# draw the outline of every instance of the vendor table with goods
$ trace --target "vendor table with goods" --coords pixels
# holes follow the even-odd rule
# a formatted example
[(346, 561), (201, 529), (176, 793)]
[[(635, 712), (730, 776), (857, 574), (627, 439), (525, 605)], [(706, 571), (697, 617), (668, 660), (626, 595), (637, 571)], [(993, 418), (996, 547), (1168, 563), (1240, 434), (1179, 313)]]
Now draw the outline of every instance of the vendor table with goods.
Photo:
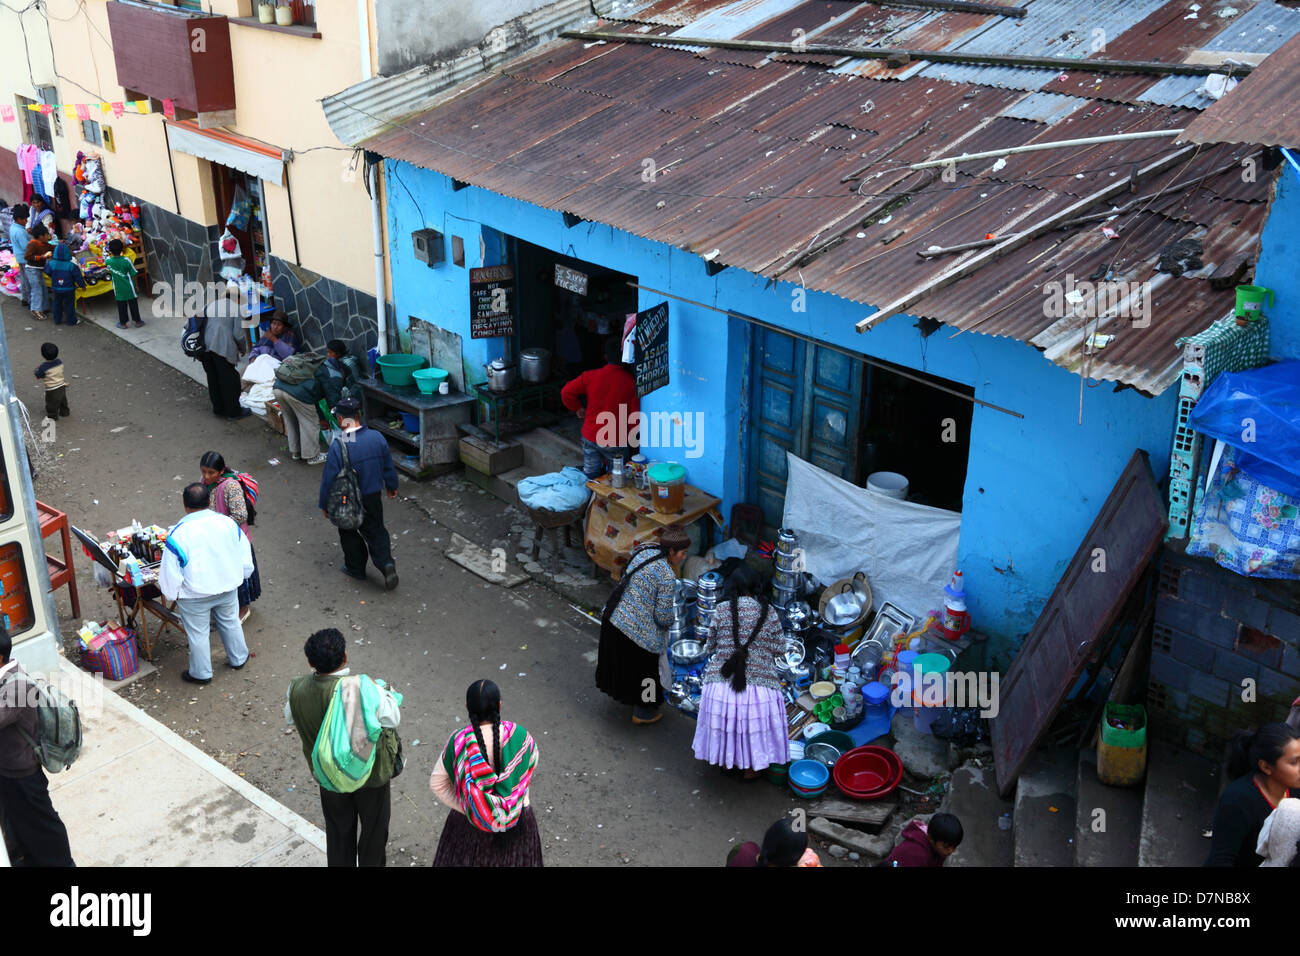
[(104, 575), (97, 571), (97, 580), (109, 579), (108, 584), (118, 609), (118, 620), (121, 627), (133, 629), (138, 636), (141, 655), (152, 661), (154, 643), (171, 627), (183, 635), (183, 626), (175, 608), (175, 602), (165, 600), (158, 586), (158, 577), (167, 530), (159, 525), (142, 526), (136, 521), (131, 526), (111, 532), (101, 542), (77, 528), (71, 529), (82, 542), (87, 554), (109, 573)]
[[(72, 260), (81, 270), (86, 280), (86, 287), (75, 289), (74, 306), (80, 304), (82, 300), (99, 296), (113, 291), (112, 280), (104, 264), (107, 253), (93, 246), (72, 253)], [(123, 251), (130, 254), (138, 271), (137, 286), (147, 285), (144, 268), (144, 257), (136, 246), (132, 246)], [(51, 278), (46, 274), (45, 281), (47, 287), (51, 285)]]
[[(681, 510), (675, 513), (656, 511), (651, 488), (639, 489), (628, 480), (619, 488), (614, 487), (610, 475), (586, 482), (593, 495), (587, 511), (584, 546), (593, 564), (619, 578), (635, 547), (653, 542), (664, 529), (671, 527), (685, 528), (708, 515), (720, 528), (724, 522), (718, 507), (722, 500), (690, 485), (684, 485)], [(705, 548), (712, 537), (712, 526), (705, 524)]]

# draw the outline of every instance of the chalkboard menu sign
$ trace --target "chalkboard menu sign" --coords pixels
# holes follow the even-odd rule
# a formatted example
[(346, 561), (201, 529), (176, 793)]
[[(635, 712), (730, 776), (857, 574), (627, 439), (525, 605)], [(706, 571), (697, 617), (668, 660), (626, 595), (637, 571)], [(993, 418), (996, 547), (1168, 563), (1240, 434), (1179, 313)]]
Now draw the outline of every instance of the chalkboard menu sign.
[(513, 304), (514, 294), (513, 269), (508, 265), (470, 269), (471, 338), (477, 339), (514, 335), (514, 313)]
[(635, 373), (638, 397), (643, 396), (669, 383), (669, 323), (668, 304), (665, 302), (648, 310), (637, 313), (636, 329), (637, 359)]

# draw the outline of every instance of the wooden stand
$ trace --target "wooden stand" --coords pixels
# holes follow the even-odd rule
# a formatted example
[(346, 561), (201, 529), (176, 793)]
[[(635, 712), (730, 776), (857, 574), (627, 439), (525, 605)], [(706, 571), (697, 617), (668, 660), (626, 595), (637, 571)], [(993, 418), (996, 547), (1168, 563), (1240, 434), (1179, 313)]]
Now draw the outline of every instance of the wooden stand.
[(66, 584), (69, 590), (71, 607), (74, 617), (80, 618), (80, 606), (70, 541), (69, 527), (66, 514), (38, 501), (37, 506), (42, 540), (59, 532), (62, 540), (63, 560), (58, 560), (46, 552), (46, 560), (50, 578), (51, 591)]

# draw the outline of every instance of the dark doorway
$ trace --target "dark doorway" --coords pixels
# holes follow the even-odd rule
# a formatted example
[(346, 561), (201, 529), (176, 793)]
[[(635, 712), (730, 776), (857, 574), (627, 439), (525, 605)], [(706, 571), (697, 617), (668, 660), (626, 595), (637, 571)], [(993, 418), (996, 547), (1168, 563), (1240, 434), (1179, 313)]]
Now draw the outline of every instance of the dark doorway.
[[(241, 171), (215, 163), (210, 163), (218, 218), (218, 234), (228, 228), (238, 241), (243, 261), (243, 273), (260, 282), (263, 267), (267, 265), (267, 238), (265, 234), (260, 180)], [(250, 203), (250, 213), (246, 227), (241, 229), (227, 223), (232, 207), (241, 190)]]

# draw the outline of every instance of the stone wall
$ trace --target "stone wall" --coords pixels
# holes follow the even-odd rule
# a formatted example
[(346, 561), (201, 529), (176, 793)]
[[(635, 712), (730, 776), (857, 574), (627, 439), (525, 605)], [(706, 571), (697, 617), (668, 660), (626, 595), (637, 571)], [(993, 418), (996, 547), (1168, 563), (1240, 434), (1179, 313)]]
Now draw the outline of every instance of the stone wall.
[(209, 282), (213, 280), (213, 264), (219, 229), (215, 226), (207, 227), (189, 220), (166, 209), (110, 187), (106, 192), (108, 205), (136, 203), (140, 206), (147, 267), (151, 286), (160, 283), (173, 283), (179, 275), (183, 281)]
[(327, 341), (334, 338), (342, 339), (352, 355), (361, 356), (377, 344), (377, 316), (374, 296), (271, 255), (271, 265), (273, 289), (276, 305), (285, 311), (294, 327), (298, 341), (313, 349), (322, 349)]

